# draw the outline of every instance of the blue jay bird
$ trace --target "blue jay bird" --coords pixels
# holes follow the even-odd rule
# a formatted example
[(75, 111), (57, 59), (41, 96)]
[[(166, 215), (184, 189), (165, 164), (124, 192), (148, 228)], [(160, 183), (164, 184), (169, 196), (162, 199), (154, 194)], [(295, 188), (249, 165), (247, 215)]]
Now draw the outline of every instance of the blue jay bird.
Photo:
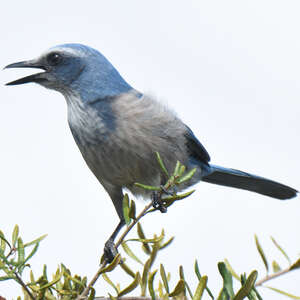
[(114, 239), (124, 224), (122, 205), (123, 194), (121, 189), (126, 188), (136, 195), (140, 195), (145, 198), (150, 196), (150, 193), (135, 186), (136, 182), (148, 185), (159, 186), (164, 178), (160, 169), (155, 163), (155, 152), (159, 152), (167, 168), (171, 172), (178, 160), (189, 169), (196, 168), (196, 172), (190, 181), (186, 182), (182, 189), (186, 188), (200, 181), (247, 190), (282, 200), (295, 197), (298, 192), (294, 189), (285, 185), (257, 176), (233, 169), (226, 168), (210, 164), (210, 156), (188, 126), (183, 123), (168, 107), (132, 88), (121, 76), (108, 60), (97, 50), (81, 44), (65, 44), (51, 48), (36, 59), (10, 64), (5, 68), (38, 68), (45, 71), (7, 83), (7, 85), (15, 85), (33, 82), (62, 93), (66, 100), (68, 108), (68, 122), (74, 138), (88, 166), (108, 193), (114, 205), (120, 220), (118, 225), (105, 245), (105, 254), (110, 262), (115, 254)]

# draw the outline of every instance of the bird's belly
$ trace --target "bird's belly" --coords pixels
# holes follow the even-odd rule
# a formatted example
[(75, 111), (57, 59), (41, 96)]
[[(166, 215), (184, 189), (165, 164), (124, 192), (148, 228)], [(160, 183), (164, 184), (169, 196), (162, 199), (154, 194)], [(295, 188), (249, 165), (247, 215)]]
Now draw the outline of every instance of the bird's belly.
[(125, 187), (132, 191), (135, 194), (139, 193), (134, 186), (135, 181), (136, 182), (149, 185), (159, 185), (161, 179), (159, 166), (155, 164), (155, 156), (154, 154), (148, 158), (137, 155), (134, 151), (130, 151), (116, 147), (110, 146), (109, 143), (101, 143), (97, 145), (90, 145), (86, 147), (79, 146), (79, 147), (84, 158), (90, 169), (101, 183), (107, 182), (120, 187)]

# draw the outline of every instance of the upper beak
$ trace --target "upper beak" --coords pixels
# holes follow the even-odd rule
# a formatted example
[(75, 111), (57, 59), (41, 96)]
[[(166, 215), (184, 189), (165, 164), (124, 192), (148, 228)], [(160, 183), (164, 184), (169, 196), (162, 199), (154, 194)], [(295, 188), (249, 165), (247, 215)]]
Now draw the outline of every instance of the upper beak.
[[(36, 60), (28, 60), (30, 61), (25, 61), (14, 63), (8, 65), (3, 69), (14, 68), (37, 68), (41, 69), (46, 70), (46, 67)], [(40, 82), (46, 80), (40, 76), (40, 75), (44, 73), (45, 72), (40, 72), (42, 73), (39, 73), (27, 76), (11, 82), (5, 84), (8, 85), (17, 85), (30, 82)]]

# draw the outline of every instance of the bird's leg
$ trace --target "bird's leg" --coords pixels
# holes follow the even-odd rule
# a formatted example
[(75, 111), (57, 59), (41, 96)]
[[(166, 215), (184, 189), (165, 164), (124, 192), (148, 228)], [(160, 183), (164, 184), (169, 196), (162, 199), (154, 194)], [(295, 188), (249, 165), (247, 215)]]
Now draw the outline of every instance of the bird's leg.
[(104, 249), (104, 254), (105, 260), (109, 263), (111, 263), (118, 252), (117, 251), (114, 241), (116, 237), (121, 229), (125, 224), (125, 220), (121, 219), (114, 231), (105, 244)]

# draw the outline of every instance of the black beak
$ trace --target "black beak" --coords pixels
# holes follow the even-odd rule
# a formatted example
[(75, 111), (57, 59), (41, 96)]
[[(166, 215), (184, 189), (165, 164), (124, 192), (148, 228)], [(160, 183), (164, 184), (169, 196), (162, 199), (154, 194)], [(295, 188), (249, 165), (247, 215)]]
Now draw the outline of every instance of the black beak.
[[(37, 68), (41, 69), (46, 70), (46, 67), (44, 66), (39, 62), (35, 60), (31, 60), (29, 61), (24, 61), (11, 64), (7, 65), (4, 69), (13, 68)], [(39, 73), (27, 76), (11, 82), (5, 84), (8, 85), (17, 85), (32, 82), (41, 83), (41, 82), (46, 80), (45, 78), (41, 77), (41, 74), (44, 74), (44, 72), (40, 72), (42, 73)]]

